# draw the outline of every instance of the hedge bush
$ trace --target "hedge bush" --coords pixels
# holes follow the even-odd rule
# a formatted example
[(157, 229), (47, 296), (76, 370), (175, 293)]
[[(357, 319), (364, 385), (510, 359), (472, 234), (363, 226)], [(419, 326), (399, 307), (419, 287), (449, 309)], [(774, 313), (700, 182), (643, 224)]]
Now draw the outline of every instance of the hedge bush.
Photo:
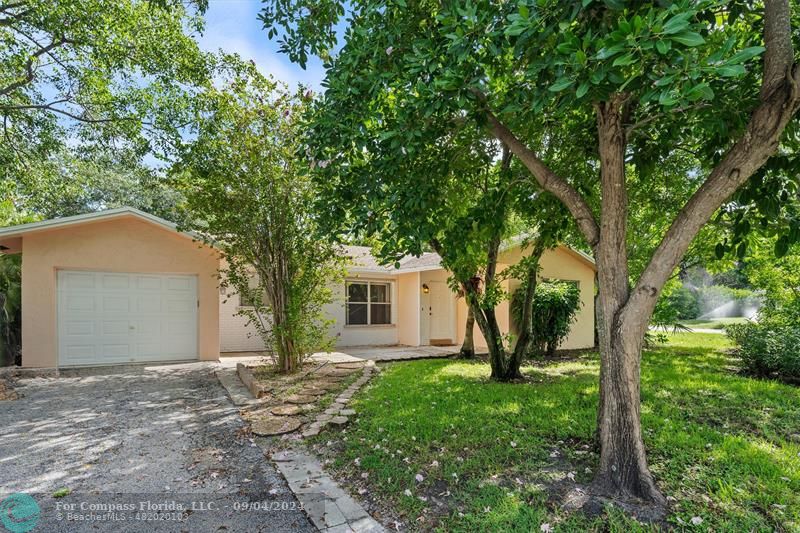
[(784, 321), (765, 320), (760, 323), (752, 322), (728, 326), (725, 331), (737, 346), (736, 354), (740, 362), (740, 367), (744, 372), (758, 376), (794, 380), (800, 379), (800, 325), (788, 323)]
[[(572, 282), (539, 282), (536, 287), (532, 304), (533, 352), (530, 356), (553, 355), (556, 349), (567, 336), (576, 317), (580, 304), (580, 289)], [(524, 287), (520, 287), (512, 296), (511, 305), (512, 317), (517, 323), (521, 322), (522, 311), (524, 300)]]

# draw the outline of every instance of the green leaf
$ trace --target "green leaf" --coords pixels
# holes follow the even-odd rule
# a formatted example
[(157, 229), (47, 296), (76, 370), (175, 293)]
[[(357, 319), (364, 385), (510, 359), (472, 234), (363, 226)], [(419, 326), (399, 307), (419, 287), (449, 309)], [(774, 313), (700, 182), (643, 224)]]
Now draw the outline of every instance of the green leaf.
[(750, 47), (742, 50), (733, 55), (731, 58), (726, 61), (726, 65), (733, 65), (737, 64), (742, 63), (764, 52), (765, 48), (761, 46), (757, 46), (755, 47)]
[(701, 45), (705, 43), (705, 39), (699, 34), (695, 32), (688, 31), (677, 35), (670, 36), (670, 39), (674, 41), (684, 45), (688, 47), (693, 47)]
[(677, 103), (677, 99), (675, 99), (670, 89), (665, 89), (660, 95), (659, 99), (659, 103), (664, 106), (671, 106)]
[(744, 259), (747, 249), (747, 243), (745, 242), (741, 242), (737, 248), (736, 254), (739, 259)]
[(660, 54), (665, 55), (671, 48), (671, 41), (667, 40), (659, 40), (661, 41), (657, 41), (655, 45), (657, 49)]
[(659, 79), (653, 84), (657, 87), (665, 86), (671, 83), (675, 78), (675, 74), (672, 74)]
[(527, 5), (523, 3), (519, 3), (519, 13), (522, 17), (526, 19), (529, 18), (529, 9)]
[(559, 92), (573, 85), (574, 81), (564, 77), (559, 79), (548, 88), (549, 91), (555, 92)]
[(576, 97), (578, 98), (582, 98), (588, 91), (589, 87), (589, 83), (588, 82), (584, 82), (579, 85), (579, 86), (576, 92)]
[(775, 243), (774, 253), (777, 258), (781, 258), (787, 254), (789, 249), (789, 242), (786, 236), (781, 236)]
[(601, 60), (610, 58), (619, 53), (623, 51), (626, 47), (622, 44), (618, 44), (607, 48), (603, 48), (597, 53), (596, 58)]
[(662, 32), (666, 34), (674, 34), (685, 30), (689, 25), (688, 19), (694, 14), (690, 12), (685, 12), (674, 16), (663, 25)]
[(687, 98), (693, 101), (702, 100), (700, 99), (710, 100), (714, 98), (714, 93), (708, 83), (702, 82), (692, 87), (686, 94)]
[(624, 66), (629, 65), (635, 62), (635, 58), (632, 53), (628, 53), (615, 59), (611, 66)]
[(721, 76), (726, 77), (736, 77), (744, 74), (746, 71), (744, 67), (740, 65), (725, 65), (719, 68), (715, 71)]

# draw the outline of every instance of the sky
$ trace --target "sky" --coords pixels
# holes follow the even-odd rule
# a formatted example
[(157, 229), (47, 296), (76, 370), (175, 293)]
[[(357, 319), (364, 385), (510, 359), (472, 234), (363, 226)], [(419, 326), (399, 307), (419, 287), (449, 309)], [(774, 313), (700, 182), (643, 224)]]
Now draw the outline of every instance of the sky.
[(238, 53), (245, 59), (254, 61), (263, 74), (269, 74), (293, 87), (300, 83), (310, 87), (315, 91), (319, 91), (324, 72), (320, 60), (310, 58), (306, 70), (291, 62), (286, 55), (279, 52), (276, 40), (270, 41), (257, 16), (261, 8), (261, 0), (210, 0), (206, 17), (206, 27), (204, 33), (198, 40), (202, 49), (216, 53), (219, 49)]

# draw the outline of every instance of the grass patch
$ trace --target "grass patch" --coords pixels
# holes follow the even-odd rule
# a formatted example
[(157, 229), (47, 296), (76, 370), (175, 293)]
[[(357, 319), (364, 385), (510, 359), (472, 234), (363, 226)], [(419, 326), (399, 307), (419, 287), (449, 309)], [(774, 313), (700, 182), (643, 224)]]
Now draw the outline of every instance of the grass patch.
[(730, 325), (745, 323), (751, 320), (745, 317), (726, 317), (728, 318), (704, 319), (694, 319), (681, 321), (682, 324), (693, 329), (708, 329), (721, 330)]
[[(345, 433), (321, 435), (315, 442), (319, 452), (331, 454), (334, 469), (399, 516), (409, 528), (454, 531), (538, 531), (544, 522), (556, 530), (623, 531), (648, 530), (648, 528), (610, 508), (604, 516), (591, 520), (580, 514), (565, 515), (546, 502), (552, 489), (590, 481), (598, 461), (593, 445), (597, 399), (598, 358), (592, 353), (572, 360), (524, 369), (529, 384), (499, 384), (488, 381), (489, 369), (485, 364), (448, 360), (427, 360), (390, 364), (352, 403), (360, 416)], [(776, 530), (799, 531), (800, 521), (800, 388), (738, 376), (731, 369), (726, 336), (712, 334), (682, 333), (669, 336), (669, 344), (645, 353), (642, 371), (643, 427), (652, 471), (671, 502), (670, 524), (693, 529), (689, 522), (694, 516), (704, 519), (698, 530), (735, 531)]]

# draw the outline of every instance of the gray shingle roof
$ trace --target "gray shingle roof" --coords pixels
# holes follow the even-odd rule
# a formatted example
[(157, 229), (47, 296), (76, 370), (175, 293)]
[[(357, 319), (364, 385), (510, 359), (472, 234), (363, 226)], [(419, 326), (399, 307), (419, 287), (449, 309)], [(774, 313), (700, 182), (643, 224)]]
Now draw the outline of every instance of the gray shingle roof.
[(440, 267), (441, 259), (439, 255), (435, 253), (425, 253), (419, 257), (409, 255), (402, 258), (399, 262), (401, 267), (397, 270), (393, 264), (387, 265), (380, 265), (378, 261), (371, 253), (371, 248), (362, 246), (344, 246), (345, 254), (351, 258), (356, 268), (372, 270), (379, 272), (390, 272), (397, 273), (410, 270), (419, 269), (434, 269)]

